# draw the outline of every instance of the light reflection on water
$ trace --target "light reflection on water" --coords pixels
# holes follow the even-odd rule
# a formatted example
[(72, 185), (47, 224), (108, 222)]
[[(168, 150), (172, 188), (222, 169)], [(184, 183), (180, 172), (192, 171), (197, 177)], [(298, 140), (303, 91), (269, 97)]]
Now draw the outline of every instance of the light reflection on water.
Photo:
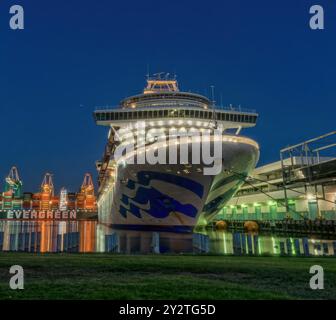
[(110, 252), (130, 254), (149, 253), (172, 253), (176, 254), (187, 253), (231, 254), (240, 255), (291, 255), (295, 256), (302, 255), (321, 255), (336, 256), (336, 239), (321, 239), (311, 236), (305, 237), (301, 236), (287, 235), (258, 234), (226, 231), (218, 231), (208, 230), (197, 233), (150, 232), (123, 230), (113, 230), (94, 221), (73, 221), (69, 222), (43, 221), (9, 221), (1, 220), (0, 225), (0, 251), (45, 253), (46, 252), (80, 252), (84, 253), (97, 252)]

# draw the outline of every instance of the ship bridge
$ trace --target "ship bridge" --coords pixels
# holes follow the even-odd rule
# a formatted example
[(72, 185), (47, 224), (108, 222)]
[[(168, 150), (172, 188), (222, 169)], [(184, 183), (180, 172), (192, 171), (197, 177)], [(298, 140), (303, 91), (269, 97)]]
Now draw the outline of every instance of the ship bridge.
[(121, 101), (119, 106), (114, 108), (98, 108), (94, 113), (94, 118), (97, 125), (101, 125), (117, 127), (123, 127), (139, 121), (155, 122), (159, 125), (175, 125), (192, 126), (192, 125), (209, 127), (209, 123), (215, 121), (223, 130), (228, 129), (239, 129), (238, 134), (241, 128), (252, 127), (256, 125), (258, 114), (253, 110), (245, 110), (240, 107), (236, 108), (232, 106), (226, 108), (214, 105), (207, 97), (194, 93), (180, 91), (177, 80), (166, 75), (158, 74), (155, 77), (147, 79), (147, 85), (142, 94), (129, 97)]
[(177, 80), (175, 78), (170, 78), (169, 74), (162, 76), (162, 72), (147, 79), (147, 85), (142, 94), (129, 97), (121, 101), (120, 104), (121, 108), (126, 109), (154, 108), (161, 107), (192, 107), (204, 109), (207, 109), (211, 104), (208, 98), (201, 95), (187, 92), (180, 92)]
[(170, 74), (165, 74), (164, 78), (163, 76), (163, 79), (161, 75), (164, 73), (159, 73), (154, 75), (154, 77), (148, 77), (147, 82), (147, 86), (144, 90), (144, 94), (158, 93), (167, 92), (179, 92), (178, 84), (176, 78), (169, 78)]

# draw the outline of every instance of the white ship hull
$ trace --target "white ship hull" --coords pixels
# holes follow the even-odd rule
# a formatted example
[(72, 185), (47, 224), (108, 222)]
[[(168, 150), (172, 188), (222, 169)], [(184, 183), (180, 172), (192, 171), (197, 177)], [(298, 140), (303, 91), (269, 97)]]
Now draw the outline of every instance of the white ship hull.
[(222, 169), (220, 173), (214, 176), (203, 174), (204, 164), (163, 164), (153, 165), (147, 164), (141, 165), (137, 164), (123, 165), (118, 166), (117, 177), (113, 184), (107, 191), (100, 195), (99, 202), (99, 221), (114, 228), (140, 230), (186, 232), (190, 231), (198, 224), (204, 224), (218, 213), (238, 190), (245, 178), (255, 167), (259, 157), (258, 145), (251, 139), (236, 137), (234, 141), (222, 141)]

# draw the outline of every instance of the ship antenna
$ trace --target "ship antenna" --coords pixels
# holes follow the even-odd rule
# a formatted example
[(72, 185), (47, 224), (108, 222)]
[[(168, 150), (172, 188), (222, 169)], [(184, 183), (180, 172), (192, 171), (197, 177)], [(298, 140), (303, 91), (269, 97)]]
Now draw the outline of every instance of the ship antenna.
[(213, 117), (214, 127), (216, 130), (217, 126), (217, 122), (215, 108), (215, 89), (214, 85), (211, 85), (212, 99), (211, 108), (212, 106)]
[(146, 74), (147, 80), (149, 80), (150, 76), (150, 67), (148, 63), (147, 66), (147, 76)]
[(211, 85), (212, 100), (212, 104), (213, 108), (215, 104), (215, 100), (214, 93), (215, 92), (214, 89), (215, 89), (214, 85)]

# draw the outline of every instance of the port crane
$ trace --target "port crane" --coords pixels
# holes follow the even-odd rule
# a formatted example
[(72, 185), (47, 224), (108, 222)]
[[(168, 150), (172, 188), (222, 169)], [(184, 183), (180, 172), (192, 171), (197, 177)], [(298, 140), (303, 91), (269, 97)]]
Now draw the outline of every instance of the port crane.
[(52, 174), (48, 173), (46, 173), (44, 177), (43, 181), (41, 185), (40, 202), (40, 209), (43, 210), (50, 210), (52, 206), (53, 202), (54, 194), (54, 186), (52, 176)]
[(12, 167), (9, 173), (9, 174), (5, 180), (6, 182), (5, 189), (5, 193), (12, 196), (16, 198), (20, 198), (22, 195), (22, 188), (23, 184), (19, 176), (18, 170), (15, 166), (13, 167)]
[(95, 210), (96, 208), (96, 203), (94, 186), (91, 174), (87, 173), (86, 173), (84, 177), (84, 178), (80, 191), (77, 196), (77, 208), (83, 210)]

